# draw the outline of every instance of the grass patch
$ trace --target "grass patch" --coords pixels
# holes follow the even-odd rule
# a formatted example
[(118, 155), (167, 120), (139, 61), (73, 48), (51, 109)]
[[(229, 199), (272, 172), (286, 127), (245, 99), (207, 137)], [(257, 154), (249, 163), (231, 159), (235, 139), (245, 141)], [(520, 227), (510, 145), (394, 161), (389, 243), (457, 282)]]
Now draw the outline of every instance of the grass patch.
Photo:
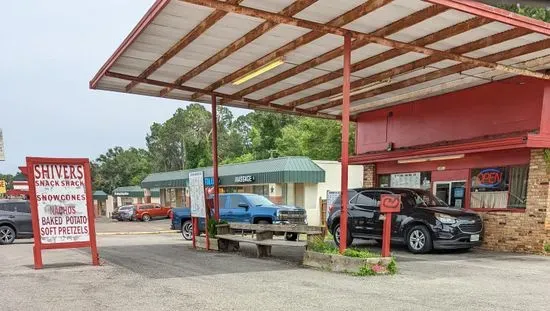
[(396, 259), (392, 257), (391, 261), (390, 262), (387, 267), (389, 274), (393, 275), (397, 273), (398, 271), (397, 264), (395, 260)]
[(373, 253), (367, 250), (363, 250), (352, 248), (347, 248), (343, 255), (348, 257), (361, 258), (367, 258), (380, 257), (380, 254), (376, 253)]
[(316, 241), (310, 242), (308, 246), (308, 249), (312, 251), (327, 254), (337, 254), (339, 253), (339, 249), (337, 247), (330, 243), (325, 242), (325, 241), (318, 240)]
[(548, 243), (544, 245), (544, 248), (545, 252), (550, 253), (550, 243)]
[(356, 276), (372, 276), (376, 275), (376, 273), (370, 265), (366, 265), (362, 267), (361, 267), (358, 273), (356, 273)]
[[(339, 254), (339, 249), (333, 244), (329, 242), (323, 241), (312, 241), (308, 246), (309, 250), (321, 253), (330, 254)], [(360, 258), (371, 258), (380, 257), (380, 254), (371, 252), (367, 250), (363, 250), (354, 248), (349, 248), (344, 252), (343, 256), (349, 257)]]

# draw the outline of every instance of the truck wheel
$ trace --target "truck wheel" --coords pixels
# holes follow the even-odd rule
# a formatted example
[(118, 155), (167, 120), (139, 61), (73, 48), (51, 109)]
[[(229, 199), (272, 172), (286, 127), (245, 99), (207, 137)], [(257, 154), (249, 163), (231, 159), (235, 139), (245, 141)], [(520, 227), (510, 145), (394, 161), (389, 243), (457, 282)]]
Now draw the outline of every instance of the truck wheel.
[(192, 240), (192, 232), (193, 228), (191, 220), (186, 220), (188, 221), (183, 222), (181, 226), (181, 231), (182, 235), (185, 240)]
[[(340, 226), (339, 221), (333, 228), (332, 233), (334, 240), (337, 246), (340, 246)], [(353, 240), (353, 236), (352, 238), (351, 233), (348, 229), (346, 243), (346, 247), (348, 247), (352, 244)]]
[(11, 244), (14, 242), (16, 234), (14, 229), (9, 226), (0, 226), (0, 245)]
[(290, 241), (296, 241), (298, 238), (298, 233), (287, 232), (286, 234), (285, 232), (285, 240)]
[(410, 252), (417, 254), (425, 253), (429, 252), (432, 248), (432, 240), (431, 235), (429, 231), (424, 225), (418, 225), (413, 227), (407, 232), (406, 239), (406, 243), (408, 248)]

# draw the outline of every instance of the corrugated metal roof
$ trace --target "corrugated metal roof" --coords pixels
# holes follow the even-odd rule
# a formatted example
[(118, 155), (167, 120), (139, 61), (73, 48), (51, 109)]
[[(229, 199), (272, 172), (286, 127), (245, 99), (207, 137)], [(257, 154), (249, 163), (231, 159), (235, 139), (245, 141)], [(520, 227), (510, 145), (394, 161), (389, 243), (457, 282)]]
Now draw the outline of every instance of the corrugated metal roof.
[[(122, 186), (124, 187), (119, 187), (113, 190), (113, 194), (114, 196), (125, 197), (135, 197), (137, 198), (144, 197), (144, 190), (142, 187), (138, 186)], [(154, 197), (160, 197), (160, 189), (156, 188), (152, 188), (154, 189), (151, 189), (151, 196)]]
[[(279, 158), (254, 161), (220, 166), (218, 170), (220, 185), (236, 185), (235, 178), (241, 176), (253, 176), (254, 181), (247, 184), (284, 183), (319, 183), (325, 181), (325, 171), (307, 157), (283, 157)], [(141, 186), (144, 188), (177, 188), (187, 186), (189, 172), (199, 171), (203, 171), (205, 177), (213, 177), (212, 167), (208, 167), (181, 171), (176, 171), (150, 174), (142, 181)]]
[[(91, 82), (91, 88), (210, 103), (212, 97), (195, 89), (214, 92), (229, 106), (279, 111), (337, 119), (341, 113), (341, 94), (343, 58), (341, 50), (343, 37), (334, 33), (336, 27), (343, 33), (354, 32), (351, 81), (352, 81), (351, 116), (370, 110), (467, 88), (508, 78), (520, 73), (525, 74), (550, 67), (550, 25), (476, 2), (461, 0), (350, 0), (344, 1), (324, 0), (229, 0), (224, 2), (209, 0), (158, 0), (149, 12)], [(233, 85), (233, 81), (284, 55), (284, 64), (239, 85)], [(281, 18), (275, 23), (265, 14), (278, 13)], [(361, 35), (373, 36), (386, 41), (361, 39)], [(489, 69), (489, 64), (510, 66)], [(407, 49), (398, 48), (395, 44), (409, 44)], [(309, 28), (302, 22), (317, 23)], [(166, 56), (169, 51), (177, 51), (174, 55)], [(294, 24), (284, 18), (294, 18)], [(292, 15), (283, 13), (290, 8)]]

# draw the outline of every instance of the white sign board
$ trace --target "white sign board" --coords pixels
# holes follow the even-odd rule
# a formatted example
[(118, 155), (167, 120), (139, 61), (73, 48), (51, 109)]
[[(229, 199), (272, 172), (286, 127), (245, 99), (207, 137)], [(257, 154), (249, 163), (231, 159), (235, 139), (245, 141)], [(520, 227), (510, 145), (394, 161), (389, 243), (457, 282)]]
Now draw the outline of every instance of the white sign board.
[(206, 216), (205, 197), (203, 171), (199, 171), (197, 172), (189, 172), (189, 188), (191, 204), (191, 217), (200, 217), (205, 218)]
[(88, 215), (84, 164), (36, 164), (33, 171), (36, 194), (39, 228), (41, 243), (46, 244), (80, 242), (86, 242), (90, 241), (90, 231)]
[(0, 161), (5, 161), (4, 147), (4, 143), (3, 138), (2, 129), (0, 129)]
[(411, 173), (393, 174), (391, 175), (391, 179), (390, 183), (391, 187), (396, 188), (421, 188), (421, 174), (422, 173), (419, 172), (415, 173)]

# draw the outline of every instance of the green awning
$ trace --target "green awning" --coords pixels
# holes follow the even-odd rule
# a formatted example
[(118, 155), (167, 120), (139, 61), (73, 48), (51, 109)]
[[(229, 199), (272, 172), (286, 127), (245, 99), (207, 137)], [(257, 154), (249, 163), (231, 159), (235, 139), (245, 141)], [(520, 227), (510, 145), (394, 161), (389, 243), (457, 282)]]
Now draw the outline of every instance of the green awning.
[[(119, 187), (113, 190), (113, 195), (119, 197), (131, 197), (140, 198), (144, 197), (144, 189), (139, 186), (127, 186), (123, 187)], [(160, 189), (156, 188), (157, 189), (151, 189), (151, 196), (154, 197), (160, 197)]]
[[(268, 183), (319, 183), (325, 181), (325, 171), (307, 157), (283, 157), (278, 158), (226, 165), (219, 166), (219, 185), (226, 185), (265, 184)], [(187, 186), (189, 173), (196, 171), (203, 171), (205, 178), (212, 178), (212, 167), (201, 168), (181, 171), (176, 171), (150, 174), (142, 181), (141, 186), (144, 188), (181, 188)]]
[(108, 194), (103, 191), (99, 190), (100, 191), (94, 191), (93, 194), (93, 199), (96, 200), (107, 200), (108, 196)]

